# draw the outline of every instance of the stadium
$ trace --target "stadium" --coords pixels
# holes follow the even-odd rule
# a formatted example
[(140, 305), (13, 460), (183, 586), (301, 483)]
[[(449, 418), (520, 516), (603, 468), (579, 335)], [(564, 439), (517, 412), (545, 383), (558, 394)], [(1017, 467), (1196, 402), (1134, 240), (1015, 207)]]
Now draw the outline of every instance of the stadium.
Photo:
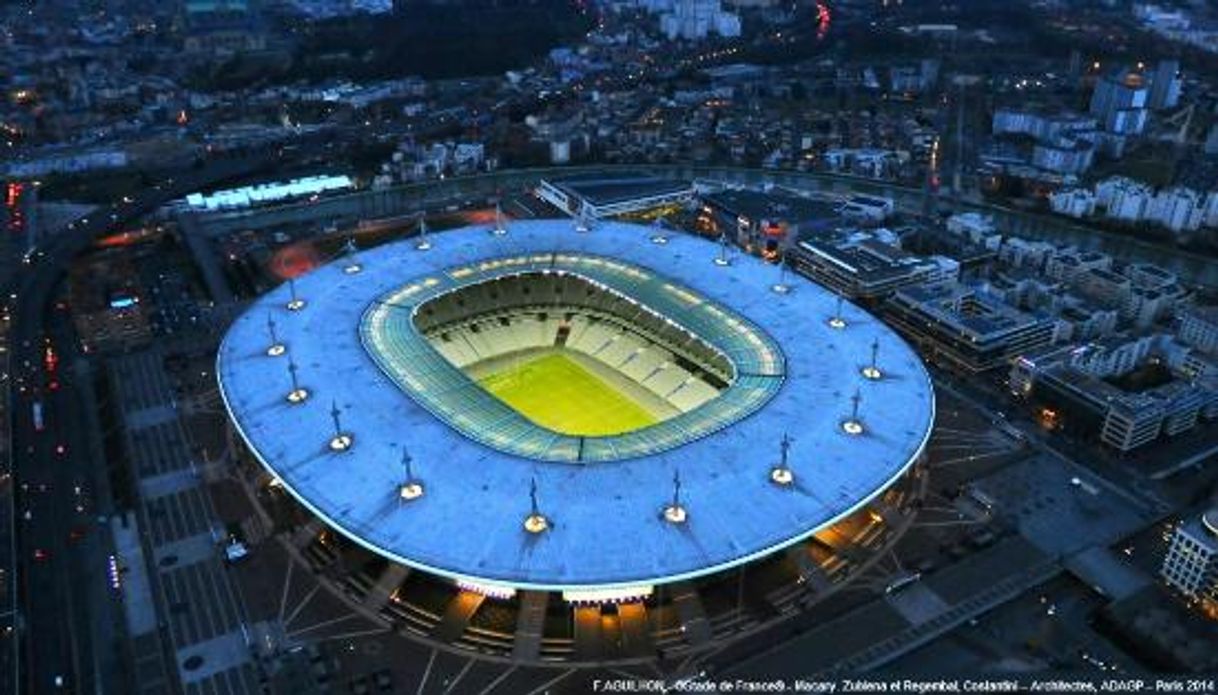
[(934, 420), (934, 390), (918, 356), (879, 320), (806, 279), (704, 239), (639, 225), (550, 220), (468, 227), (351, 252), (263, 296), (232, 325), (219, 352), (217, 373), (235, 437), (265, 472), (262, 499), (294, 509), (292, 544), (305, 561), (352, 604), (410, 637), (480, 657), (528, 662), (603, 663), (679, 658), (726, 645), (831, 595), (881, 556), (909, 524), (926, 479), (919, 466)]

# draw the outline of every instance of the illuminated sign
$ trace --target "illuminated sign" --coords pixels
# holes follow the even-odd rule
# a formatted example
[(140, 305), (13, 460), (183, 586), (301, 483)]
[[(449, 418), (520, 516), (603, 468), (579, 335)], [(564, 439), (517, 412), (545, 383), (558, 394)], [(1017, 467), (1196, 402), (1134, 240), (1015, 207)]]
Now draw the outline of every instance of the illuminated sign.
[(569, 603), (587, 604), (626, 603), (645, 599), (653, 594), (654, 588), (649, 585), (611, 589), (569, 590), (563, 591), (563, 599)]

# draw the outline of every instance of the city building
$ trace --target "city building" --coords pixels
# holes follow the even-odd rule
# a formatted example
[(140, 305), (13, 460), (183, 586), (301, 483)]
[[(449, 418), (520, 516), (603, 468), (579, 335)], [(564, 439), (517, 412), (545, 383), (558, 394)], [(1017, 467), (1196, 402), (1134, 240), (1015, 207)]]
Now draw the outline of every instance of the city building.
[(1179, 314), (1179, 323), (1177, 334), (1180, 340), (1202, 352), (1212, 355), (1218, 355), (1218, 306), (1195, 306), (1187, 309)]
[(1193, 429), (1202, 421), (1218, 420), (1218, 373), (1199, 370), (1189, 351), (1165, 335), (1144, 335), (1136, 338), (1114, 337), (1092, 342), (1024, 354), (1011, 365), (1008, 382), (1014, 394), (1028, 399), (1043, 412), (1051, 412), (1056, 426), (1092, 437), (1119, 451), (1126, 452), (1147, 445), (1164, 436), (1171, 437)]
[(955, 213), (947, 219), (946, 228), (948, 232), (967, 239), (972, 243), (996, 252), (1002, 243), (1002, 235), (998, 233), (993, 217), (976, 212)]
[(895, 202), (890, 198), (866, 195), (852, 195), (845, 200), (839, 209), (840, 214), (847, 219), (863, 223), (880, 224), (887, 220), (895, 212)]
[(930, 359), (941, 359), (967, 372), (979, 372), (1006, 366), (1016, 357), (1036, 350), (1049, 344), (1054, 336), (1055, 324), (1053, 318), (1022, 312), (975, 288), (957, 282), (906, 287), (896, 291), (885, 303), (884, 312), (894, 326), (913, 339)]
[(1043, 241), (1026, 239), (1021, 237), (1006, 237), (998, 251), (998, 260), (1003, 263), (1016, 268), (1023, 268), (1036, 273), (1041, 272), (1044, 268), (1047, 260), (1055, 254), (1056, 248), (1053, 244)]
[(739, 15), (724, 11), (720, 0), (671, 0), (671, 9), (662, 14), (660, 20), (661, 31), (668, 39), (701, 40), (712, 34), (728, 38), (740, 36), (741, 24)]
[(1032, 164), (1040, 169), (1061, 174), (1082, 174), (1091, 168), (1096, 150), (1095, 145), (1090, 141), (1081, 137), (1057, 136), (1051, 140), (1038, 142), (1033, 146)]
[(1092, 269), (1103, 269), (1107, 270), (1112, 268), (1112, 258), (1099, 252), (1081, 250), (1074, 247), (1067, 247), (1056, 251), (1048, 256), (1045, 262), (1044, 273), (1050, 279), (1067, 283), (1071, 283), (1077, 275)]
[(1144, 183), (1120, 176), (1114, 176), (1096, 182), (1093, 191), (1073, 186), (1060, 189), (1049, 194), (1050, 207), (1053, 212), (1076, 218), (1089, 217), (1099, 209), (1106, 218), (1128, 224), (1147, 223), (1165, 228), (1177, 234), (1193, 233), (1204, 226), (1211, 227), (1218, 226), (1218, 192), (1205, 193), (1183, 185), (1169, 186), (1158, 191)]
[(1180, 61), (1173, 59), (1167, 59), (1159, 61), (1151, 78), (1150, 92), (1147, 104), (1151, 110), (1162, 110), (1173, 109), (1179, 104), (1182, 86), (1182, 77), (1180, 73)]
[(1096, 196), (1092, 191), (1082, 188), (1071, 187), (1052, 192), (1049, 196), (1050, 207), (1053, 212), (1078, 219), (1091, 216), (1094, 212), (1096, 207)]
[(265, 183), (233, 189), (222, 190), (207, 194), (196, 193), (188, 195), (185, 202), (188, 207), (206, 211), (247, 208), (267, 204), (296, 200), (351, 190), (355, 185), (347, 175), (318, 175), (282, 182)]
[(1095, 189), (1097, 206), (1103, 208), (1105, 216), (1111, 219), (1132, 223), (1141, 221), (1153, 195), (1153, 189), (1146, 184), (1124, 177), (1117, 176), (1105, 179), (1097, 183)]
[(603, 218), (646, 211), (667, 206), (681, 206), (693, 200), (696, 192), (693, 186), (688, 182), (640, 176), (624, 175), (612, 178), (597, 176), (580, 176), (541, 180), (536, 190), (538, 196), (567, 214), (595, 218)]
[(1092, 131), (1098, 128), (1098, 122), (1094, 117), (1068, 112), (1049, 113), (1034, 109), (1005, 107), (996, 110), (992, 118), (992, 130), (995, 135), (1021, 134), (1030, 136), (1039, 141), (1047, 141), (1059, 136), (1074, 133)]
[(1130, 281), (1131, 285), (1125, 305), (1122, 309), (1122, 317), (1130, 322), (1137, 329), (1143, 330), (1162, 319), (1169, 317), (1175, 309), (1188, 295), (1188, 291), (1175, 274), (1156, 265), (1148, 263), (1130, 263), (1125, 266), (1123, 273)]
[(1100, 268), (1090, 268), (1075, 275), (1072, 281), (1073, 287), (1084, 296), (1098, 303), (1106, 308), (1115, 308), (1124, 307), (1128, 300), (1133, 284), (1128, 278), (1111, 270)]
[(901, 154), (891, 150), (875, 148), (830, 148), (823, 153), (822, 160), (829, 169), (836, 172), (843, 172), (871, 178), (886, 178), (900, 164)]
[(93, 171), (124, 168), (131, 162), (126, 151), (111, 149), (101, 149), (89, 151), (65, 151), (59, 150), (36, 152), (22, 159), (13, 159), (0, 164), (0, 174), (17, 179), (47, 176), (51, 174), (78, 174)]
[(844, 236), (836, 241), (820, 240), (801, 241), (789, 254), (788, 259), (795, 271), (847, 297), (867, 302), (882, 300), (901, 288), (918, 285), (943, 283), (956, 280), (959, 275), (959, 263), (944, 256), (922, 257), (906, 252), (894, 244), (880, 240), (872, 233), (860, 232)]
[(1105, 75), (1097, 81), (1089, 106), (1089, 112), (1099, 120), (1102, 127), (1107, 131), (1120, 134), (1140, 134), (1146, 126), (1148, 111), (1149, 86), (1144, 75), (1138, 71), (1126, 69), (1117, 69)]
[(1076, 175), (1084, 173), (1092, 166), (1101, 139), (1097, 134), (1099, 124), (1095, 117), (1081, 115), (1070, 112), (1047, 112), (1037, 109), (1007, 107), (996, 110), (992, 119), (992, 132), (998, 137), (1026, 136), (1034, 140), (1030, 160), (1021, 156), (1021, 161), (1030, 162), (1032, 166), (1049, 173), (1061, 175)]
[(1054, 338), (1054, 343), (1073, 341), (1074, 342), (1093, 341), (1111, 335), (1117, 327), (1120, 315), (1117, 310), (1094, 305), (1088, 302), (1075, 300), (1061, 307), (1057, 315), (1057, 327)]
[(1203, 197), (1193, 189), (1182, 186), (1174, 186), (1161, 190), (1145, 204), (1144, 219), (1178, 233), (1199, 230), (1204, 218)]
[(1171, 542), (1162, 564), (1160, 575), (1169, 585), (1191, 599), (1206, 601), (1218, 601), (1218, 508), (1213, 508), (1196, 517), (1191, 518), (1177, 525), (1172, 535)]
[(842, 220), (836, 205), (825, 201), (801, 197), (776, 190), (769, 191), (737, 190), (728, 189), (700, 196), (705, 210), (713, 215), (718, 229), (726, 231), (728, 238), (743, 248), (760, 251), (762, 255), (772, 260), (784, 253), (801, 239), (824, 235)]
[(194, 54), (212, 58), (223, 58), (238, 54), (266, 49), (266, 35), (261, 26), (259, 16), (250, 6), (249, 0), (184, 0), (182, 7), (183, 48), (188, 55)]

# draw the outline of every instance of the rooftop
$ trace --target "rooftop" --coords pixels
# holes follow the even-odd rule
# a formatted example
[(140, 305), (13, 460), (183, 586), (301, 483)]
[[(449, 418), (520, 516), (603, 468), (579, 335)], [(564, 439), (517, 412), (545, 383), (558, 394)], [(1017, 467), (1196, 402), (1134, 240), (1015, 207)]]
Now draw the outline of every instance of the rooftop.
[(953, 327), (963, 335), (982, 341), (997, 337), (1013, 331), (1021, 330), (1032, 324), (1043, 322), (1045, 318), (1018, 310), (999, 299), (961, 283), (946, 283), (937, 285), (903, 287), (896, 292), (895, 298), (904, 304), (916, 307), (942, 324)]
[[(751, 257), (734, 255), (727, 267), (711, 262), (721, 253), (717, 244), (691, 236), (674, 235), (654, 244), (655, 229), (616, 223), (599, 224), (589, 233), (575, 233), (569, 221), (512, 222), (506, 235), (494, 236), (483, 226), (432, 235), (432, 249), (419, 252), (410, 241), (381, 246), (319, 268), (295, 282), (295, 295), (306, 304), (298, 311), (288, 311), (291, 287), (282, 286), (264, 296), (233, 324), (219, 352), (218, 369), (224, 401), (239, 432), (263, 463), (310, 510), (359, 543), (398, 562), (456, 579), (521, 588), (551, 589), (627, 587), (680, 580), (720, 571), (776, 551), (855, 511), (905, 473), (924, 448), (935, 416), (932, 385), (918, 355), (875, 317), (848, 303), (842, 307), (843, 329), (827, 325), (837, 311), (837, 298), (814, 283), (787, 275), (788, 293), (772, 292), (780, 270)], [(505, 259), (537, 257), (549, 254), (615, 259), (744, 317), (783, 351), (786, 376), (777, 392), (754, 413), (665, 451), (615, 461), (573, 465), (517, 455), (461, 435), (389, 379), (361, 342), (360, 321), (381, 297), (414, 284), (433, 292), (453, 287)], [(290, 386), (285, 356), (267, 356), (269, 315), (310, 397), (296, 406), (285, 399)], [(408, 503), (400, 500), (402, 449), (408, 450), (427, 494)], [(778, 487), (768, 479), (785, 433), (795, 438), (789, 454), (796, 484)], [(536, 479), (538, 505), (551, 524), (541, 535), (524, 532), (531, 480)], [(687, 519), (680, 525), (661, 520), (678, 471)], [(843, 431), (856, 389), (861, 395), (862, 435)], [(336, 404), (349, 447), (333, 452), (331, 403)], [(862, 378), (874, 340), (879, 342), (880, 380)]]
[(641, 175), (635, 176), (625, 175), (609, 178), (598, 175), (584, 175), (549, 180), (552, 185), (581, 198), (596, 206), (605, 206), (637, 199), (678, 194), (691, 191), (693, 186), (687, 181), (678, 181)]

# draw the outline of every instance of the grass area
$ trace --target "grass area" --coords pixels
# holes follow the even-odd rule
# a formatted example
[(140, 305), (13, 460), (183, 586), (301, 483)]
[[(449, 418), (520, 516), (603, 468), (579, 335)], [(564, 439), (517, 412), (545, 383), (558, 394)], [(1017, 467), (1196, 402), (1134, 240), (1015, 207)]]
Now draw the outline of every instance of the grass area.
[(540, 426), (568, 435), (607, 436), (639, 429), (657, 422), (657, 418), (647, 410), (562, 353), (549, 353), (526, 361), (481, 379), (479, 383), (491, 393)]

